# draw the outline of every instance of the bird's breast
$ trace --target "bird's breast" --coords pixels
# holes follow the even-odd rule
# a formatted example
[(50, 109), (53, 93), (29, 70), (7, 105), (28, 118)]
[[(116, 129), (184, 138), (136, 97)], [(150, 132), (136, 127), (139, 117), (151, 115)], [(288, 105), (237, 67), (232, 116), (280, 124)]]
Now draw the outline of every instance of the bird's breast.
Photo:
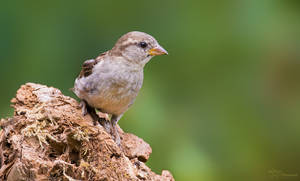
[(97, 107), (105, 112), (111, 113), (114, 114), (121, 114), (126, 111), (135, 99), (142, 85), (142, 77), (138, 76), (136, 72), (132, 72), (122, 73), (118, 72), (120, 73), (115, 73), (113, 77), (103, 82), (102, 86), (98, 87), (97, 90), (98, 90), (96, 94), (95, 93), (95, 98), (93, 102), (95, 102), (95, 107)]

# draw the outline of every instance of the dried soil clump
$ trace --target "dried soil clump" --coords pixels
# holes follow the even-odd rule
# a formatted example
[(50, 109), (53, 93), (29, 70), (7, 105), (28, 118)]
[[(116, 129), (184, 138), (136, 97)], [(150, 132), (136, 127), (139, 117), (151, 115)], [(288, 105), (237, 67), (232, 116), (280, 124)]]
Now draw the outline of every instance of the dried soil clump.
[(125, 133), (119, 128), (119, 130), (122, 142), (121, 149), (116, 145), (112, 138), (100, 125), (94, 126), (92, 118), (88, 115), (83, 117), (77, 101), (67, 96), (64, 96), (58, 89), (37, 84), (31, 83), (27, 83), (20, 88), (17, 92), (16, 97), (12, 99), (14, 111), (14, 118), (1, 119), (0, 144), (0, 180), (16, 181), (27, 180), (64, 180), (62, 181), (93, 180), (105, 181), (112, 180), (161, 180), (172, 181), (174, 179), (169, 171), (163, 171), (160, 176), (151, 171), (145, 164), (149, 157), (152, 151), (151, 146), (133, 134)]

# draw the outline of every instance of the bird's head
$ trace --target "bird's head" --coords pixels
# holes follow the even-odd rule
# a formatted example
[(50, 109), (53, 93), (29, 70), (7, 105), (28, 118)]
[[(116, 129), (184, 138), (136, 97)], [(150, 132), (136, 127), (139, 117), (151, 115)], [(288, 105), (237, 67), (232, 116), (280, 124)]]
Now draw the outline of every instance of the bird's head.
[(168, 54), (166, 50), (159, 45), (155, 38), (148, 34), (141, 32), (136, 31), (132, 31), (122, 36), (116, 43), (112, 50), (112, 54), (119, 55), (117, 56), (122, 56), (128, 60), (129, 61), (137, 63), (144, 66), (153, 56), (159, 55), (163, 55)]

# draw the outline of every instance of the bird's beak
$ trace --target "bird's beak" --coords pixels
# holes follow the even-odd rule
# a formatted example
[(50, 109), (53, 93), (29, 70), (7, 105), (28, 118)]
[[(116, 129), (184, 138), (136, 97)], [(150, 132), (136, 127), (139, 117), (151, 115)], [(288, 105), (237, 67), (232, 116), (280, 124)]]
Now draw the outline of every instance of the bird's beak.
[(168, 53), (165, 49), (158, 45), (157, 47), (150, 49), (148, 53), (150, 53), (148, 54), (152, 56), (159, 55), (167, 55)]

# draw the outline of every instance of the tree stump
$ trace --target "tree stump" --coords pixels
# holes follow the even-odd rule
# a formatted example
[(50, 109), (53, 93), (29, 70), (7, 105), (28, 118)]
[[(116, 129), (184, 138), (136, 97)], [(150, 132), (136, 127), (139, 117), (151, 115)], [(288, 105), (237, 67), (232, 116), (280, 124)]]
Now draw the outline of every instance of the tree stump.
[[(88, 115), (82, 116), (78, 102), (72, 98), (63, 95), (60, 90), (42, 85), (31, 83), (27, 83), (18, 90), (15, 98), (11, 100), (14, 111), (14, 118), (1, 119), (0, 144), (0, 180), (17, 181), (30, 180), (61, 180), (65, 181), (90, 180), (100, 181), (117, 180), (163, 180), (170, 181), (174, 180), (170, 172), (164, 170), (160, 176), (151, 171), (145, 164), (149, 157), (152, 151), (151, 147), (141, 139), (134, 135), (129, 133), (125, 133), (118, 127), (121, 138), (121, 148), (117, 146), (111, 136), (99, 125), (95, 126), (92, 118)], [(98, 113), (105, 120), (105, 114)]]

